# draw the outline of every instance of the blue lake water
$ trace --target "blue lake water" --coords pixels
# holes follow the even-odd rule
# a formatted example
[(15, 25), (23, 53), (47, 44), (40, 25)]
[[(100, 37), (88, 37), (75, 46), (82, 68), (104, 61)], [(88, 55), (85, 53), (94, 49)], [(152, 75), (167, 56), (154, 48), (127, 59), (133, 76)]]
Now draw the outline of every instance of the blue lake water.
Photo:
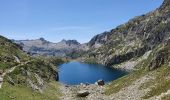
[(121, 70), (113, 69), (97, 64), (89, 64), (78, 62), (67, 62), (69, 63), (65, 63), (59, 66), (59, 81), (65, 84), (72, 85), (76, 85), (82, 83), (92, 83), (92, 84), (96, 82), (97, 80), (102, 79), (106, 82), (108, 82), (114, 80), (123, 76), (127, 74), (127, 72)]

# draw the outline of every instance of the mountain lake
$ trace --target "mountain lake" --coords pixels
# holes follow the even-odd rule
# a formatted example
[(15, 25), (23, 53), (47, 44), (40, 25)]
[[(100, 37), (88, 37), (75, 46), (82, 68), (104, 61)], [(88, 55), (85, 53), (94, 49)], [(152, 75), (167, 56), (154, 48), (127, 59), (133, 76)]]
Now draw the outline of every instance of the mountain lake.
[(121, 77), (127, 74), (128, 74), (128, 72), (120, 70), (107, 67), (102, 65), (96, 64), (90, 64), (74, 61), (70, 62), (68, 62), (60, 65), (59, 68), (59, 82), (63, 83), (64, 84), (73, 85), (77, 85), (81, 83), (86, 83), (93, 84), (97, 81), (101, 79), (105, 81), (106, 83), (112, 81)]

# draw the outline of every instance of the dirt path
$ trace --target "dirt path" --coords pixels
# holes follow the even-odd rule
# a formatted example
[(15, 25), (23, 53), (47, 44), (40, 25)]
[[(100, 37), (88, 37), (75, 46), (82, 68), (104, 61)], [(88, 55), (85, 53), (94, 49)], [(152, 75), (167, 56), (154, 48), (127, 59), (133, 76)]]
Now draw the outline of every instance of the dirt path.
[(2, 88), (3, 80), (4, 76), (8, 73), (10, 73), (15, 70), (15, 68), (18, 66), (15, 66), (9, 69), (1, 75), (0, 76), (0, 88)]
[(18, 65), (6, 70), (1, 76), (0, 74), (0, 90), (2, 88), (3, 80), (3, 79), (5, 75), (14, 71), (16, 67), (24, 65), (32, 61), (28, 61), (23, 63), (22, 63)]

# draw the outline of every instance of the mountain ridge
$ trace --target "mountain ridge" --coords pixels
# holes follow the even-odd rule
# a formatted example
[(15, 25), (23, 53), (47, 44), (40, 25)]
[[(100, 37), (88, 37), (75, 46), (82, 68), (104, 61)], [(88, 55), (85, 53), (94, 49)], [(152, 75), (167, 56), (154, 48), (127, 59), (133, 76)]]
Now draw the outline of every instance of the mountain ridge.
[(64, 39), (59, 42), (55, 43), (51, 42), (48, 41), (43, 38), (38, 38), (40, 39), (28, 40), (12, 40), (16, 43), (22, 46), (24, 51), (28, 52), (29, 54), (33, 55), (37, 56), (35, 55), (51, 56), (61, 56), (61, 57), (65, 56), (70, 53), (74, 51), (86, 50), (87, 48), (86, 44), (81, 44), (75, 40), (66, 40)]
[(119, 26), (109, 32), (105, 32), (101, 34), (99, 34), (92, 38), (90, 42), (88, 44), (91, 48), (88, 55), (86, 55), (85, 59), (92, 59), (99, 63), (109, 66), (110, 66), (123, 63), (134, 58), (143, 56), (146, 53), (151, 50), (153, 51), (155, 49), (160, 45), (164, 45), (169, 40), (170, 34), (169, 30), (170, 24), (170, 4), (169, 0), (165, 0), (161, 6), (155, 10), (144, 15), (136, 17), (130, 20), (126, 23)]

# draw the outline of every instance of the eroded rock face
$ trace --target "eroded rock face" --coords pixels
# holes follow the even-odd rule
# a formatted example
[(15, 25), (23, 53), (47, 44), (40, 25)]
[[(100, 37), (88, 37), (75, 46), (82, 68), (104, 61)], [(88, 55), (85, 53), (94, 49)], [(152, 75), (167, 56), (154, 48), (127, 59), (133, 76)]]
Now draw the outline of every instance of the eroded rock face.
[(92, 38), (88, 44), (90, 47), (99, 48), (102, 44), (106, 43), (106, 41), (109, 35), (109, 32), (105, 32), (101, 34), (99, 34), (97, 35)]
[(155, 53), (154, 57), (149, 66), (149, 70), (151, 70), (155, 69), (159, 67), (161, 67), (161, 65), (168, 64), (170, 61), (170, 46), (169, 42), (170, 44), (169, 39), (167, 42), (169, 43), (166, 43), (165, 47)]

